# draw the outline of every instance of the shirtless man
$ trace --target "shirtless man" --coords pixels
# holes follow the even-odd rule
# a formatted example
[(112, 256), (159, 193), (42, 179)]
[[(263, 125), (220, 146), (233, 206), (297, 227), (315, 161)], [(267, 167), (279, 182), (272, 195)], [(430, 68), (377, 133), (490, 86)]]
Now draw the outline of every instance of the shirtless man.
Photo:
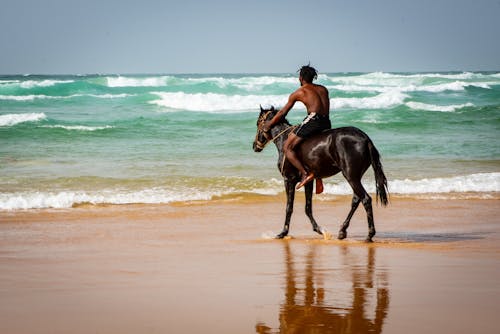
[(299, 79), (301, 87), (291, 94), (285, 106), (277, 113), (273, 119), (265, 122), (263, 126), (263, 131), (268, 131), (275, 124), (285, 117), (297, 101), (302, 102), (306, 107), (308, 115), (303, 121), (289, 136), (284, 145), (285, 158), (298, 169), (302, 177), (300, 182), (297, 186), (298, 189), (314, 179), (314, 175), (307, 172), (302, 163), (298, 158), (294, 150), (296, 146), (308, 137), (331, 127), (329, 116), (330, 103), (328, 90), (324, 86), (312, 83), (313, 80), (317, 78), (317, 71), (312, 67), (307, 65), (300, 68), (300, 72)]

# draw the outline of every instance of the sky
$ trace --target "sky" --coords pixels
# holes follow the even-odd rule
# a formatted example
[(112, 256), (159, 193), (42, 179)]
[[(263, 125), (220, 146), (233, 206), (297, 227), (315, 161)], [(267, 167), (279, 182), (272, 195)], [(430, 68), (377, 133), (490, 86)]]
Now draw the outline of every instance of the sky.
[(0, 0), (0, 74), (61, 74), (206, 73), (294, 73), (300, 66), (309, 62), (321, 72), (356, 72), (477, 71), (500, 70), (500, 0), (242, 0), (163, 0), (118, 1), (111, 0)]

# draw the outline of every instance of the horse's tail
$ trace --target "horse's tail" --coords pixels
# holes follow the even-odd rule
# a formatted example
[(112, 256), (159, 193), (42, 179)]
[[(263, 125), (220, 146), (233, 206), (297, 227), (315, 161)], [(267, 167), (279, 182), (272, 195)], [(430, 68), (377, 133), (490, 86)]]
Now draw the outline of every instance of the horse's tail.
[(378, 151), (374, 145), (370, 140), (368, 144), (371, 160), (371, 164), (375, 174), (376, 188), (376, 193), (377, 203), (379, 198), (383, 206), (387, 206), (388, 202), (388, 186), (386, 177), (384, 173), (382, 165), (380, 159), (380, 155)]

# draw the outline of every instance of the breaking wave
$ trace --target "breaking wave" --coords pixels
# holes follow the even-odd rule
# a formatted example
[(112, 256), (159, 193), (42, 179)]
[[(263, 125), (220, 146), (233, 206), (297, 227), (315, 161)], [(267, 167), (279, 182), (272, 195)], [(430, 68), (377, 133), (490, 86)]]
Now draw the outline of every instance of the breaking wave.
[(408, 103), (404, 103), (410, 108), (416, 110), (438, 111), (441, 112), (453, 112), (460, 109), (468, 107), (472, 107), (475, 106), (471, 103), (462, 104), (458, 105), (450, 105), (442, 106), (423, 103), (417, 102), (406, 102)]
[(357, 109), (376, 109), (389, 108), (397, 106), (403, 104), (404, 100), (410, 96), (396, 90), (392, 90), (372, 97), (356, 98), (335, 98), (331, 99), (331, 107), (334, 109), (350, 108)]
[(93, 127), (91, 126), (75, 125), (71, 126), (67, 125), (46, 125), (41, 127), (46, 128), (58, 128), (71, 131), (71, 130), (82, 131), (95, 131), (108, 129), (115, 128), (112, 126), (97, 126)]
[(190, 94), (182, 92), (153, 92), (161, 99), (148, 102), (169, 109), (179, 110), (200, 111), (212, 112), (219, 111), (233, 111), (238, 112), (250, 109), (253, 113), (259, 104), (266, 104), (270, 105), (281, 106), (285, 104), (287, 99), (287, 95), (268, 95), (264, 96), (258, 95), (230, 95), (211, 93), (200, 93)]
[(108, 87), (159, 87), (166, 86), (168, 81), (172, 77), (164, 76), (157, 77), (139, 78), (130, 77), (122, 76), (117, 77), (106, 77)]
[(111, 99), (124, 98), (132, 96), (136, 96), (133, 94), (129, 94), (123, 93), (121, 94), (75, 94), (64, 96), (53, 96), (41, 94), (36, 95), (32, 94), (28, 95), (0, 95), (0, 100), (21, 101), (47, 100), (62, 100), (75, 98), (86, 97), (90, 97), (102, 99)]
[[(148, 102), (162, 107), (175, 110), (204, 111), (208, 112), (225, 111), (244, 111), (248, 110), (255, 111), (256, 106), (261, 105), (273, 105), (277, 107), (283, 106), (288, 99), (288, 95), (230, 95), (210, 93), (202, 93), (190, 94), (182, 92), (154, 92), (154, 94), (161, 98)], [(396, 90), (392, 90), (372, 97), (356, 98), (332, 98), (330, 101), (332, 109), (343, 109), (347, 108), (356, 109), (374, 109), (391, 108), (403, 104), (408, 95), (402, 93)], [(297, 103), (294, 108), (303, 109), (303, 103)]]
[[(500, 192), (500, 173), (479, 173), (470, 175), (439, 178), (435, 178), (415, 180), (406, 179), (389, 181), (389, 192), (392, 194), (406, 195), (429, 194), (463, 193), (476, 192), (484, 193), (493, 192)], [(325, 183), (325, 194), (340, 195), (347, 195), (352, 194), (352, 190), (346, 181), (336, 184)], [(375, 185), (371, 182), (365, 182), (365, 187), (368, 192), (375, 193)]]
[[(245, 194), (253, 194), (273, 196), (283, 192), (283, 186), (281, 181), (273, 179), (268, 182), (267, 186), (249, 189), (242, 189), (233, 186), (225, 187), (209, 187), (204, 189), (185, 187), (170, 189), (159, 187), (133, 191), (129, 191), (121, 189), (109, 189), (94, 191), (42, 191), (11, 193), (0, 193), (0, 210), (9, 210), (51, 208), (69, 208), (79, 204), (87, 203), (96, 205), (101, 204), (163, 204), (167, 203), (211, 200), (221, 196), (240, 196)], [(500, 173), (479, 173), (469, 175), (444, 178), (437, 178), (414, 180), (409, 179), (389, 181), (389, 192), (394, 195), (422, 195), (432, 197), (437, 194), (445, 197), (451, 194), (470, 193), (477, 193), (480, 199), (486, 194), (500, 192)], [(336, 183), (325, 182), (325, 195), (352, 195), (352, 190), (346, 181)], [(374, 183), (366, 181), (365, 186), (368, 192), (375, 193)]]
[(0, 115), (0, 125), (1, 127), (10, 126), (26, 122), (36, 122), (41, 120), (46, 119), (46, 115), (43, 113), (27, 113), (23, 114), (12, 114)]

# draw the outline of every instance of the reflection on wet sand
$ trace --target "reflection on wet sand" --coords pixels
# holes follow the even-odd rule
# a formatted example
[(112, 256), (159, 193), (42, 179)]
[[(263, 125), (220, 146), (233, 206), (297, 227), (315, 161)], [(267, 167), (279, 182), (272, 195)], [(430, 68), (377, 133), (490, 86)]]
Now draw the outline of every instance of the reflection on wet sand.
[[(274, 329), (263, 323), (256, 323), (256, 333), (381, 333), (383, 325), (388, 313), (389, 303), (388, 276), (386, 270), (376, 267), (376, 248), (370, 247), (352, 249), (348, 247), (339, 248), (340, 259), (334, 259), (333, 267), (328, 268), (328, 264), (324, 264), (324, 255), (319, 259), (322, 264), (318, 265), (318, 250), (321, 250), (321, 245), (309, 245), (304, 258), (295, 255), (289, 242), (284, 242), (284, 261), (286, 268), (285, 276), (286, 280), (283, 289), (285, 293), (284, 299), (280, 309), (278, 329)], [(331, 262), (331, 255), (327, 262)]]

